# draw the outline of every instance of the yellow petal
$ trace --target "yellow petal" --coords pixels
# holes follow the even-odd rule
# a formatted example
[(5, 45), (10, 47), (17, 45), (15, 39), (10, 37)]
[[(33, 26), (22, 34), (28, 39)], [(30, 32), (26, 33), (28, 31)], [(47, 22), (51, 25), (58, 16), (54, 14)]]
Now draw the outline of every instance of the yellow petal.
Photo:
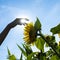
[(30, 30), (30, 28), (29, 27), (25, 27), (25, 29)]
[(25, 29), (24, 30), (24, 31), (29, 32), (31, 30)]
[(28, 35), (27, 35), (23, 38), (28, 38), (30, 36)]
[(28, 32), (24, 32), (24, 35), (29, 35), (29, 33)]

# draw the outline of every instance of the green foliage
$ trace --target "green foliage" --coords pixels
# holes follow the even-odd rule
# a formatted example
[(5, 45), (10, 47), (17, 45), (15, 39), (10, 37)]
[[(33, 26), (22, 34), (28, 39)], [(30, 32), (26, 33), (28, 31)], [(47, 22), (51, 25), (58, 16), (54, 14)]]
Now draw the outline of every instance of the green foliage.
[[(55, 37), (56, 36), (51, 36), (49, 35), (44, 38), (51, 44), (54, 44), (56, 42)], [(49, 47), (48, 43), (46, 43), (45, 46), (48, 47)]]
[(46, 43), (45, 42), (45, 47), (49, 47), (50, 46)]
[(41, 30), (41, 24), (38, 18), (37, 19), (34, 26), (35, 28), (35, 30)]
[(22, 53), (20, 59), (20, 60), (24, 60), (22, 58)]
[(23, 44), (23, 48), (25, 49), (27, 55), (31, 54), (33, 52), (30, 46), (31, 45)]
[(21, 48), (17, 43), (17, 45), (20, 50), (24, 55), (25, 56), (27, 56), (26, 51), (25, 52), (23, 48)]
[(55, 42), (55, 36), (51, 36), (49, 35), (45, 37), (46, 39), (47, 40), (51, 42)]
[(50, 30), (53, 34), (57, 34), (60, 33), (60, 24), (58, 24), (58, 25), (50, 29), (52, 30)]
[(50, 60), (60, 60), (56, 55), (53, 55)]
[(11, 57), (10, 55), (8, 59), (11, 60), (16, 60), (16, 57), (13, 55), (11, 55)]
[(7, 47), (8, 53), (8, 58), (6, 59), (12, 60), (16, 60), (16, 57), (12, 54), (11, 54), (9, 49)]
[(7, 47), (8, 53), (9, 57), (11, 54), (9, 49)]
[(35, 44), (38, 49), (43, 51), (44, 53), (44, 45), (45, 41), (40, 37), (41, 38), (37, 38), (37, 42), (36, 40)]
[[(37, 17), (36, 23), (35, 21), (34, 27), (36, 31), (36, 37), (37, 35), (36, 40), (34, 43), (36, 44), (34, 46), (38, 49), (40, 50), (37, 52), (38, 51), (34, 52), (33, 51), (31, 47), (32, 46), (25, 43), (21, 45), (24, 46), (22, 47), (17, 44), (17, 45), (21, 52), (21, 55), (19, 60), (23, 60), (23, 55), (25, 58), (25, 60), (60, 60), (60, 41), (59, 44), (57, 43), (54, 35), (50, 35), (44, 36), (46, 35), (42, 34), (41, 30), (42, 32), (41, 28), (41, 24), (38, 18)], [(54, 34), (59, 34), (60, 32), (60, 24), (52, 28), (51, 29), (50, 31)], [(12, 54), (11, 53), (9, 49), (7, 47), (8, 53), (8, 59), (11, 60), (16, 60), (16, 57)], [(49, 47), (49, 50), (45, 52), (44, 48), (46, 47)], [(38, 32), (40, 33), (37, 33)], [(33, 37), (32, 36), (32, 38), (33, 38)]]
[(33, 57), (36, 53), (37, 52), (32, 52), (31, 54), (27, 56), (27, 60), (33, 60), (34, 58)]

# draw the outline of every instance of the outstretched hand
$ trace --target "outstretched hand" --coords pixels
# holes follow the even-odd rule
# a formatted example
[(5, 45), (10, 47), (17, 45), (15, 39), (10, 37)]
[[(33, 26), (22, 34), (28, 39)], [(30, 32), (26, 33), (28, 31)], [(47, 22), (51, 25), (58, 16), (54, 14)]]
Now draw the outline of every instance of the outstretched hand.
[[(25, 25), (27, 23), (23, 23), (20, 21), (24, 18), (16, 18), (14, 21), (9, 24), (10, 28), (12, 28), (16, 26), (17, 25)], [(28, 21), (27, 17), (26, 19), (25, 17), (24, 19)]]
[(11, 28), (15, 27), (17, 25), (25, 25), (26, 23), (25, 21), (24, 23), (20, 21), (23, 19), (25, 19), (27, 21), (29, 20), (26, 18), (16, 18), (13, 22), (9, 23), (3, 31), (1, 32), (0, 37), (0, 45), (1, 45), (9, 32)]

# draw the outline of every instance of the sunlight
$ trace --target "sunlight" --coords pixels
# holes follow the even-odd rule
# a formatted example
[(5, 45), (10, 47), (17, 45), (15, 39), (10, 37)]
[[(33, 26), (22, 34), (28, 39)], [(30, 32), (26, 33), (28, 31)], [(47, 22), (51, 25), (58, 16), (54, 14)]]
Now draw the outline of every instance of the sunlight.
[(28, 14), (22, 14), (20, 15), (15, 16), (18, 18), (28, 18), (29, 19), (30, 18)]
[[(26, 20), (26, 18), (22, 18), (20, 22), (24, 24), (25, 23), (29, 23), (29, 19)], [(28, 20), (28, 21), (27, 22), (27, 20)]]
[(21, 14), (21, 15), (16, 16), (19, 18), (29, 18), (29, 16), (25, 14)]
[(23, 14), (19, 15), (18, 14), (17, 18), (23, 18), (19, 21), (24, 24), (24, 23), (28, 23), (31, 22), (30, 19), (29, 15)]

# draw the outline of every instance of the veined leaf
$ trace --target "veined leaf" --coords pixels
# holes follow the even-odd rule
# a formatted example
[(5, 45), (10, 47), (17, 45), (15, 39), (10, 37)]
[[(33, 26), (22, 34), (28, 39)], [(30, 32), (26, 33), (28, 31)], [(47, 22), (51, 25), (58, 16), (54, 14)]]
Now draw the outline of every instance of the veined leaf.
[(34, 26), (36, 30), (41, 30), (41, 24), (38, 18), (37, 19), (34, 25)]
[(37, 38), (37, 42), (36, 40), (35, 44), (38, 49), (43, 51), (44, 53), (44, 45), (45, 41), (40, 37), (41, 38)]
[(58, 24), (58, 25), (52, 28), (51, 29), (50, 31), (54, 34), (59, 34), (60, 32), (60, 24)]

